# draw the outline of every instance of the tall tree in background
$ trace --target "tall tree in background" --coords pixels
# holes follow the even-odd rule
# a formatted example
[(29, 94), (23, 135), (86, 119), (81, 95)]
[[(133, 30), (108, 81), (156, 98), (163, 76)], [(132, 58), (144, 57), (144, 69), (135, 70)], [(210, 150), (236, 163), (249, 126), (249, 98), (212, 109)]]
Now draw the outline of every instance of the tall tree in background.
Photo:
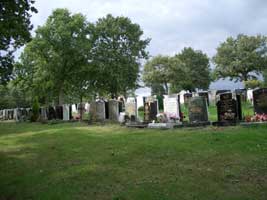
[(168, 88), (170, 83), (171, 65), (170, 56), (165, 56), (160, 55), (153, 57), (151, 60), (147, 61), (145, 65), (144, 64), (143, 76), (143, 80), (146, 86), (152, 88), (152, 92), (163, 92), (163, 94), (168, 94), (169, 88)]
[(98, 80), (96, 83), (96, 87), (104, 92), (109, 93), (113, 98), (121, 94), (126, 95), (128, 90), (137, 89), (139, 72), (140, 60), (148, 57), (148, 53), (145, 49), (149, 43), (150, 39), (141, 39), (143, 32), (138, 24), (132, 23), (130, 19), (125, 17), (114, 17), (110, 14), (105, 17), (100, 19), (96, 22), (94, 31), (93, 58), (94, 65), (97, 66), (97, 72)]
[(213, 61), (216, 67), (214, 71), (216, 79), (229, 77), (231, 80), (235, 79), (241, 81), (245, 81), (256, 78), (255, 74), (259, 74), (266, 65), (267, 41), (266, 37), (261, 35), (255, 36), (248, 36), (240, 34), (237, 38), (229, 37), (225, 42), (221, 43), (217, 50), (217, 54), (214, 56)]
[(44, 25), (36, 30), (36, 35), (33, 39), (27, 46), (22, 56), (22, 66), (19, 71), (25, 78), (26, 83), (31, 87), (38, 86), (34, 89), (40, 89), (39, 86), (43, 86), (42, 91), (50, 91), (52, 95), (57, 97), (57, 104), (61, 105), (64, 101), (64, 97), (73, 86), (75, 84), (80, 85), (79, 79), (90, 73), (80, 68), (85, 69), (89, 64), (91, 48), (91, 41), (90, 43), (91, 33), (90, 28), (84, 16), (80, 14), (76, 14), (72, 15), (67, 9), (55, 9)]
[(199, 50), (194, 50), (194, 49), (190, 47), (182, 49), (182, 52), (174, 56), (179, 60), (179, 61), (183, 63), (183, 66), (180, 71), (180, 75), (178, 70), (175, 77), (177, 81), (177, 85), (180, 85), (180, 88), (191, 91), (194, 91), (196, 88), (201, 89), (208, 89), (211, 81), (210, 70), (209, 59), (207, 55), (201, 51)]
[(0, 84), (6, 83), (10, 78), (12, 72), (14, 61), (13, 53), (20, 47), (26, 43), (31, 39), (30, 31), (33, 27), (30, 21), (31, 13), (37, 13), (37, 10), (31, 5), (36, 1), (32, 0), (5, 0), (0, 2)]

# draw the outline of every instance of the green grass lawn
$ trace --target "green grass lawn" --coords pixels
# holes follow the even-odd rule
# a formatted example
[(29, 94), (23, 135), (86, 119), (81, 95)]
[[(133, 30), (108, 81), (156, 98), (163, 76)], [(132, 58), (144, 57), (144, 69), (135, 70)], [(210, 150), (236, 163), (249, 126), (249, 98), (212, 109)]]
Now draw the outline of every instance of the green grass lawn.
[(69, 123), (50, 125), (23, 123), (19, 124), (11, 123), (0, 123), (0, 200), (15, 199), (97, 199), (128, 200), (135, 199), (156, 200), (188, 199), (223, 200), (267, 200), (267, 125), (247, 128), (235, 127), (219, 128), (215, 127), (178, 129), (170, 130), (130, 129), (112, 124), (99, 126), (76, 123)]

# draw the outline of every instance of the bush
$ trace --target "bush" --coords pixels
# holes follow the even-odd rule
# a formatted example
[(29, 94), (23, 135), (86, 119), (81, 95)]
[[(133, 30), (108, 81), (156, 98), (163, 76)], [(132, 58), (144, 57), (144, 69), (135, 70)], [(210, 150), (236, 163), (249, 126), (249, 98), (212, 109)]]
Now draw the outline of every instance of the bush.
[(255, 80), (257, 79), (253, 80), (249, 80), (244, 82), (245, 84), (245, 88), (248, 89), (254, 89), (258, 87), (262, 87), (263, 86), (263, 82), (259, 80)]
[(144, 111), (144, 106), (140, 106), (138, 109), (138, 111), (142, 111), (140, 112)]
[(36, 122), (39, 118), (39, 110), (40, 106), (39, 105), (38, 99), (36, 96), (33, 102), (32, 109), (32, 113), (31, 120), (32, 122)]

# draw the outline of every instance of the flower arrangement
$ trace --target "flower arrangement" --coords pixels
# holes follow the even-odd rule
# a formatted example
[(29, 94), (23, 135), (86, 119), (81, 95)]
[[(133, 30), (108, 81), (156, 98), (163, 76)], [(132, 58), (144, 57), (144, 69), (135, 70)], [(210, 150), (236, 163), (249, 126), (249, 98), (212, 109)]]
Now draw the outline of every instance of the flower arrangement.
[(248, 122), (258, 122), (267, 121), (267, 114), (256, 114), (253, 116), (245, 116), (245, 121)]

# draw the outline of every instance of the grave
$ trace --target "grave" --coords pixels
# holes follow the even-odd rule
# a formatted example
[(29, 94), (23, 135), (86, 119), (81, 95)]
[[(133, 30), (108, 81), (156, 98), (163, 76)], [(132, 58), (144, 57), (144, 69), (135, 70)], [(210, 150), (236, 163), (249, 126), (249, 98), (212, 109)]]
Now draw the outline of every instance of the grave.
[(236, 100), (232, 98), (232, 93), (231, 93), (227, 92), (229, 93), (224, 93), (220, 94), (220, 99), (217, 103), (217, 110), (218, 122), (215, 122), (214, 125), (222, 125), (220, 126), (229, 125), (235, 125), (237, 121), (238, 117), (238, 113)]
[(97, 122), (103, 122), (106, 118), (105, 106), (105, 102), (102, 100), (97, 100), (93, 102), (90, 105), (89, 113), (90, 115), (90, 121)]
[(45, 107), (41, 107), (40, 110), (41, 110), (40, 115), (40, 119), (46, 121), (48, 118), (47, 114), (48, 116), (48, 109)]
[(125, 112), (126, 116), (131, 120), (129, 121), (136, 121), (138, 115), (137, 112), (138, 114), (137, 109), (137, 103), (136, 99), (132, 97), (133, 98), (127, 98), (127, 100), (125, 104)]
[(171, 95), (164, 95), (163, 103), (164, 107), (164, 112), (166, 115), (168, 119), (168, 121), (173, 121), (180, 120), (180, 116), (181, 116), (180, 110), (179, 95), (175, 94)]
[(205, 124), (209, 125), (210, 123), (208, 120), (208, 115), (207, 102), (205, 97), (203, 96), (195, 96), (197, 97), (192, 97), (189, 102), (188, 108), (189, 112), (189, 120), (190, 124), (194, 124), (205, 125)]
[(158, 102), (156, 98), (157, 97), (150, 96), (152, 97), (145, 97), (143, 98), (144, 104), (144, 121), (145, 123), (149, 123), (157, 119), (158, 109)]
[(65, 121), (69, 121), (71, 119), (70, 116), (70, 106), (68, 104), (64, 104), (63, 107), (63, 120)]
[(210, 103), (209, 100), (209, 93), (206, 91), (201, 91), (203, 92), (198, 92), (198, 96), (202, 96), (206, 98), (207, 103), (208, 107)]
[(48, 111), (48, 120), (52, 120), (56, 119), (56, 112), (54, 108), (55, 107), (49, 106)]
[(109, 105), (108, 103), (109, 111), (109, 120), (114, 121), (118, 121), (119, 117), (119, 101), (112, 99), (108, 101)]
[(247, 100), (247, 89), (236, 89), (235, 91), (236, 95), (240, 95), (241, 99), (242, 102), (246, 102)]
[(63, 120), (63, 107), (61, 106), (57, 106), (55, 107), (56, 115), (56, 119)]
[(267, 114), (267, 88), (259, 88), (261, 89), (257, 89), (253, 90), (253, 98), (254, 112), (257, 114)]

